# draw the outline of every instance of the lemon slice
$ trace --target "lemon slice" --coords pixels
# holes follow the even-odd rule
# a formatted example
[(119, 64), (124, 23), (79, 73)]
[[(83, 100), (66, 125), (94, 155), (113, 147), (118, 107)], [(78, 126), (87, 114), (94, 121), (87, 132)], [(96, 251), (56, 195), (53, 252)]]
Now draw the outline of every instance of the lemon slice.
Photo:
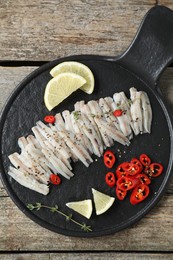
[(90, 94), (93, 92), (94, 88), (94, 77), (92, 71), (85, 65), (81, 63), (73, 61), (66, 61), (68, 62), (63, 62), (54, 67), (50, 72), (50, 74), (54, 77), (55, 77), (60, 74), (66, 72), (71, 72), (81, 76), (86, 79), (86, 83), (80, 88), (82, 90), (88, 94)]
[(72, 209), (85, 217), (89, 219), (91, 216), (93, 208), (92, 207), (92, 202), (89, 198), (88, 200), (78, 201), (74, 202), (70, 202), (66, 203), (66, 206)]
[(86, 80), (82, 77), (74, 73), (67, 72), (69, 73), (62, 73), (57, 76), (49, 81), (46, 87), (44, 97), (45, 104), (47, 108), (49, 111), (51, 110), (59, 104), (65, 99), (69, 96), (75, 91), (80, 88), (80, 87), (86, 83)]
[(92, 190), (94, 201), (95, 206), (96, 210), (96, 215), (99, 215), (104, 213), (105, 212), (111, 207), (115, 200), (115, 198), (100, 192), (92, 188)]

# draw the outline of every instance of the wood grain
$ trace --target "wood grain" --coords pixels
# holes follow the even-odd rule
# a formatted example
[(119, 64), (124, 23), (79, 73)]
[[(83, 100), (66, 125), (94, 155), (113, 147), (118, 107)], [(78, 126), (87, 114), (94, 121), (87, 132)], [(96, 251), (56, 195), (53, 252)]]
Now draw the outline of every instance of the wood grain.
[[(1, 94), (0, 97), (0, 109), (2, 108), (11, 92), (12, 92), (17, 85), (30, 73), (38, 68), (39, 67), (14, 67), (16, 68), (10, 67), (2, 67), (1, 65), (0, 69), (1, 89), (2, 96)], [(169, 104), (171, 110), (173, 111), (173, 90), (172, 86), (173, 82), (173, 70), (172, 68), (168, 68), (163, 74), (161, 77), (160, 82), (160, 87), (164, 97)], [(7, 194), (0, 180), (0, 196), (7, 196)], [(173, 179), (169, 186), (168, 192), (172, 192), (173, 194)]]
[[(105, 241), (101, 238), (89, 239), (82, 239), (65, 237), (46, 230), (34, 223), (29, 219), (18, 209), (7, 195), (1, 183), (0, 186), (0, 246), (0, 250), (39, 250), (43, 247), (43, 251), (52, 250), (111, 250), (112, 248), (115, 250), (153, 250), (160, 251), (158, 250), (168, 251), (173, 249), (173, 238), (172, 233), (173, 225), (173, 221), (172, 217), (173, 213), (173, 182), (168, 191), (168, 195), (165, 195), (157, 207), (143, 219), (133, 227), (120, 232), (117, 234), (111, 236), (107, 236)], [(2, 95), (0, 97), (0, 106), (1, 108), (10, 93), (19, 82), (27, 75), (37, 68), (35, 67), (18, 67), (14, 68), (10, 67), (0, 67), (1, 91)], [(160, 86), (164, 96), (172, 107), (173, 102), (173, 90), (172, 86), (173, 78), (173, 68), (168, 68), (162, 76), (160, 82)], [(51, 242), (56, 240), (56, 244)], [(127, 239), (128, 237), (132, 239)]]
[[(17, 254), (1, 254), (0, 256), (0, 260), (49, 260), (53, 259), (51, 258), (51, 254), (47, 253), (39, 254), (29, 253), (25, 253), (23, 254), (19, 253)], [(57, 254), (56, 260), (57, 259), (61, 259), (59, 255)]]
[[(0, 110), (2, 109), (9, 96), (17, 85), (22, 81), (24, 77), (25, 77), (34, 70), (38, 68), (36, 67), (19, 67), (15, 68), (11, 67), (0, 67), (0, 106)], [(1, 180), (0, 182), (0, 196), (7, 196), (7, 194), (3, 186)]]
[[(0, 111), (4, 105), (10, 94), (19, 83), (30, 73), (38, 68), (39, 67), (30, 67), (32, 66), (24, 67), (6, 67), (0, 66), (0, 79), (1, 87), (0, 85), (1, 90), (0, 101)], [(167, 68), (165, 72), (162, 74), (159, 82), (159, 86), (161, 90), (164, 97), (169, 104), (170, 108), (173, 112), (173, 86), (172, 88), (173, 80), (173, 68)]]
[(171, 251), (173, 247), (173, 238), (172, 234), (173, 226), (173, 195), (165, 195), (154, 209), (146, 216), (133, 226), (120, 232), (119, 233), (107, 236), (103, 239), (102, 237), (85, 239), (87, 238), (82, 238), (68, 237), (54, 233), (43, 228), (33, 222), (22, 213), (14, 204), (9, 197), (0, 197), (0, 250), (5, 251), (10, 251), (14, 250), (21, 251), (25, 251), (29, 250), (34, 251), (48, 251), (52, 250), (63, 251), (69, 250), (70, 251), (88, 251), (95, 251), (99, 250), (104, 251), (116, 250), (135, 251)]
[(136, 260), (140, 259), (144, 260), (148, 259), (149, 260), (157, 260), (162, 259), (167, 260), (172, 259), (173, 255), (173, 254), (169, 254), (167, 253), (163, 255), (164, 254), (154, 253), (118, 253), (114, 252), (110, 253), (109, 252), (97, 253), (94, 252), (90, 253), (62, 253), (58, 252), (60, 253), (41, 253), (34, 254), (36, 253), (9, 254), (4, 254), (0, 255), (0, 260), (51, 260), (72, 260), (70, 259), (77, 260), (93, 260), (91, 259), (100, 260), (110, 260), (114, 259), (119, 260)]
[(173, 1), (171, 0), (158, 0), (158, 4), (161, 5), (163, 5), (169, 8), (173, 9)]
[(146, 12), (155, 4), (155, 0), (128, 0), (109, 0), (105, 2), (105, 0), (96, 1), (94, 0), (87, 1), (77, 0), (70, 1), (54, 0), (31, 0), (25, 1), (19, 0), (15, 1), (11, 0), (6, 1), (0, 0), (0, 60), (37, 60), (41, 61), (46, 60), (52, 60), (60, 57), (77, 54), (85, 54), (118, 55), (126, 49), (134, 37), (141, 21)]
[[(58, 0), (29, 0), (25, 1), (19, 0), (0, 0), (0, 60), (2, 65), (4, 61), (46, 61), (69, 55), (80, 54), (96, 54), (114, 56), (118, 55), (124, 51), (129, 45), (133, 38), (145, 13), (157, 2), (170, 8), (173, 9), (173, 0), (128, 0), (89, 1), (77, 0), (68, 1)], [(131, 259), (173, 259), (172, 248), (173, 250), (173, 238), (172, 234), (173, 226), (173, 179), (166, 193), (157, 206), (146, 216), (132, 227), (115, 234), (101, 238), (86, 239), (67, 237), (51, 232), (39, 226), (26, 217), (16, 206), (8, 196), (1, 182), (0, 185), (0, 259), (5, 260), (41, 259), (45, 260), (66, 259)], [(10, 93), (19, 82), (27, 75), (37, 67), (0, 67), (0, 110)], [(161, 77), (160, 86), (162, 92), (173, 113), (173, 68), (168, 68)], [(33, 253), (38, 250), (41, 253)]]

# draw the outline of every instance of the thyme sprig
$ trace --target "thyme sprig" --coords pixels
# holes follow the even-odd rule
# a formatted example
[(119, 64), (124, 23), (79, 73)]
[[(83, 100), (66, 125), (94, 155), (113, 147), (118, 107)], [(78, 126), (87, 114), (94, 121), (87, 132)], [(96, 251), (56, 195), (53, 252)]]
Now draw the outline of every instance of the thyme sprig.
[(77, 225), (80, 226), (81, 229), (87, 232), (91, 232), (92, 231), (91, 226), (88, 226), (84, 223), (80, 223), (74, 219), (72, 218), (72, 214), (68, 215), (63, 212), (59, 210), (58, 206), (56, 205), (53, 207), (52, 207), (45, 205), (41, 205), (43, 204), (36, 202), (38, 203), (33, 204), (29, 204), (28, 203), (27, 208), (32, 211), (33, 210), (37, 210), (37, 211), (41, 209), (41, 208), (45, 208), (50, 210), (53, 213), (58, 213), (65, 217), (66, 219), (66, 221), (71, 221)]

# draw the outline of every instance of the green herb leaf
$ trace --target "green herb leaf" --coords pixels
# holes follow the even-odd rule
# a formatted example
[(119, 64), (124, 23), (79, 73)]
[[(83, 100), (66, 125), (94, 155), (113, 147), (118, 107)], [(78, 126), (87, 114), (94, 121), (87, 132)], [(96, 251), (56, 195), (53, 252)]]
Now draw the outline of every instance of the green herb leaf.
[(35, 209), (34, 205), (32, 204), (27, 204), (27, 208), (32, 211), (33, 210)]
[(78, 120), (80, 115), (80, 112), (78, 111), (74, 111), (73, 114), (75, 120)]
[(58, 209), (58, 205), (56, 205), (53, 207), (52, 207), (45, 205), (41, 205), (43, 204), (36, 202), (38, 203), (32, 204), (27, 204), (27, 208), (31, 210), (40, 210), (42, 208), (48, 209), (53, 213), (58, 213), (66, 218), (67, 221), (71, 221), (77, 225), (81, 227), (81, 229), (87, 232), (92, 231), (91, 227), (86, 225), (87, 224), (83, 223), (82, 224), (78, 222), (74, 219), (72, 218), (72, 214), (70, 214), (68, 215)]
[(84, 222), (81, 226), (81, 229), (87, 232), (92, 231), (90, 226), (87, 226)]
[(57, 209), (59, 208), (55, 207), (51, 207), (50, 210), (52, 213), (57, 212)]
[(37, 201), (35, 208), (37, 209), (35, 210), (40, 210), (42, 206), (40, 202), (39, 204)]
[(133, 103), (129, 98), (128, 101), (129, 105), (131, 105)]
[(72, 219), (72, 214), (71, 214), (67, 216), (66, 215), (66, 220), (69, 221)]

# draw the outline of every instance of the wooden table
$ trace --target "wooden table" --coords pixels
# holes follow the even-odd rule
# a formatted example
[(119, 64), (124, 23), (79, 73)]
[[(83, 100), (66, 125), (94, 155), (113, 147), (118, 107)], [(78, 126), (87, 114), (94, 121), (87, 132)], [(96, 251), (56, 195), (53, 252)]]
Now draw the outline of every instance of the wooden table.
[[(90, 54), (111, 55), (115, 56), (119, 54), (127, 48), (134, 36), (142, 18), (147, 11), (157, 3), (165, 5), (173, 9), (173, 0), (161, 0), (157, 1), (153, 0), (115, 0), (84, 1), (80, 0), (65, 1), (59, 0), (29, 0), (25, 1), (19, 0), (0, 0), (0, 7), (0, 100), (0, 107), (2, 107), (7, 97), (17, 84), (27, 75), (45, 62), (61, 57), (74, 54)], [(80, 238), (68, 237), (51, 232), (39, 226), (26, 217), (16, 206), (7, 194), (0, 182), (0, 259), (93, 259), (173, 259), (173, 180), (167, 191), (157, 206), (145, 217), (132, 227), (115, 234), (104, 237), (86, 239)], [(169, 67), (163, 74), (160, 81), (160, 87), (173, 112), (173, 68)]]

